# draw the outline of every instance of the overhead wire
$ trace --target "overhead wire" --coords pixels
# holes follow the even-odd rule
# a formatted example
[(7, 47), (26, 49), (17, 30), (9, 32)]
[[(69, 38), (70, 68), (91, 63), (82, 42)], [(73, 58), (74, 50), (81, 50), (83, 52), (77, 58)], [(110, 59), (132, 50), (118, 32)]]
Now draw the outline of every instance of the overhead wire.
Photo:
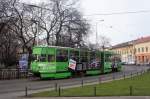
[(130, 14), (143, 13), (149, 13), (150, 11), (150, 10), (140, 10), (138, 11), (131, 11), (123, 12), (119, 12), (105, 13), (99, 13), (95, 14), (83, 15), (86, 16), (93, 16), (106, 15), (117, 15)]

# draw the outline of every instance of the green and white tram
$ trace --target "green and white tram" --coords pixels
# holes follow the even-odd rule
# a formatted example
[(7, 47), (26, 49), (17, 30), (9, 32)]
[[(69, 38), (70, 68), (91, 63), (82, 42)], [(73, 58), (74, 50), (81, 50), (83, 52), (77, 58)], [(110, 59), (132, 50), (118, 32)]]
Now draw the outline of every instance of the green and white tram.
[[(98, 51), (93, 51), (78, 49), (66, 47), (50, 46), (35, 46), (37, 47), (33, 47), (33, 58), (31, 62), (30, 68), (32, 73), (36, 76), (38, 76), (42, 78), (65, 78), (74, 76), (78, 76), (91, 75), (106, 73), (114, 71), (112, 70), (119, 71), (120, 71), (122, 66), (121, 66), (119, 58), (118, 55), (109, 51), (102, 51), (104, 52)], [(116, 58), (117, 56), (118, 58)], [(115, 61), (115, 65), (114, 63)]]

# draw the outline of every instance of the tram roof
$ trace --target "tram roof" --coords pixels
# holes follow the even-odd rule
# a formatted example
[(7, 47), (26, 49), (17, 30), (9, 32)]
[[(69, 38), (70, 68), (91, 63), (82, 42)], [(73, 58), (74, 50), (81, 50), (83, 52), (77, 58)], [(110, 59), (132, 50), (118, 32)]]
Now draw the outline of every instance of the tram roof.
[[(61, 46), (44, 46), (45, 45), (35, 46), (35, 47), (45, 47), (45, 48), (48, 47), (48, 48), (61, 48), (61, 49), (72, 49), (72, 50), (79, 50), (80, 48), (71, 48), (71, 47), (61, 47)], [(107, 54), (114, 54), (112, 51), (104, 51), (105, 53), (107, 53)], [(86, 50), (81, 48), (84, 51), (84, 50), (86, 51), (92, 51), (92, 50)], [(102, 52), (101, 50), (100, 52)], [(94, 50), (93, 51), (94, 51)]]
[(68, 49), (72, 49), (77, 50), (81, 48), (75, 48), (67, 47), (55, 46), (45, 46), (41, 45), (43, 46), (34, 46), (37, 47), (44, 47), (53, 48), (57, 48)]

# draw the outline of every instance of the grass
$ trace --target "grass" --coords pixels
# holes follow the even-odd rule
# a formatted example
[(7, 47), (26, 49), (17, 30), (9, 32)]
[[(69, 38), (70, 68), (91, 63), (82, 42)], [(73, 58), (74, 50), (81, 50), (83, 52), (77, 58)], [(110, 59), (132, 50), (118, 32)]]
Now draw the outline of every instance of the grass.
[[(150, 96), (150, 71), (139, 76), (125, 79), (112, 81), (110, 82), (104, 83), (93, 85), (89, 85), (81, 87), (72, 88), (66, 89), (61, 89), (61, 91), (60, 95), (63, 96), (95, 96), (95, 93), (97, 97), (98, 96), (127, 96), (131, 95), (138, 96)], [(45, 92), (36, 93), (31, 95), (31, 96), (36, 97), (46, 97), (53, 96), (51, 97), (58, 96), (59, 96), (59, 91), (43, 91)], [(95, 87), (96, 87), (96, 94), (95, 92), (94, 86)], [(132, 89), (129, 87), (132, 86)]]

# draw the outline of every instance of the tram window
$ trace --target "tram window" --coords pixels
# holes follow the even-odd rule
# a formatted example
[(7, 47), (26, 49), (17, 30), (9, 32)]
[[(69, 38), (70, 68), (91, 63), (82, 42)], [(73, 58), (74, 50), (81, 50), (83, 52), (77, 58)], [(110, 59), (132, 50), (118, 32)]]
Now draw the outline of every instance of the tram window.
[(70, 51), (70, 56), (79, 56), (79, 52), (77, 51)]
[(57, 56), (56, 59), (57, 62), (67, 62), (68, 61), (68, 57), (67, 56), (59, 55), (61, 56)]
[(97, 59), (98, 57), (100, 59), (101, 58), (100, 53), (96, 53), (95, 57), (96, 56)]
[(37, 55), (35, 54), (33, 54), (31, 60), (32, 58), (32, 62), (33, 61), (37, 60)]
[(90, 60), (92, 60), (96, 58), (95, 52), (90, 52)]
[(46, 55), (45, 54), (41, 54), (43, 55), (39, 56), (39, 61), (42, 62), (46, 62)]
[(79, 51), (74, 51), (76, 57), (79, 57)]
[(81, 57), (81, 62), (88, 62), (88, 58), (86, 57)]
[(66, 55), (64, 56), (68, 55), (68, 51), (64, 49), (57, 49), (57, 53), (55, 54), (60, 55)]
[(81, 51), (80, 54), (81, 57), (86, 57), (87, 56), (87, 52), (85, 51)]
[(74, 60), (77, 62), (79, 62), (79, 57), (75, 57)]
[(48, 55), (48, 62), (54, 62), (55, 60), (55, 56), (53, 55)]
[(97, 58), (93, 56), (90, 56), (90, 60), (93, 60)]
[(56, 60), (58, 62), (67, 62), (68, 60), (68, 51), (64, 49), (57, 49)]
[(70, 53), (69, 58), (75, 60), (77, 62), (79, 62), (79, 51), (77, 51), (71, 50)]
[(111, 60), (111, 56), (106, 54), (105, 57), (105, 62), (110, 62)]

